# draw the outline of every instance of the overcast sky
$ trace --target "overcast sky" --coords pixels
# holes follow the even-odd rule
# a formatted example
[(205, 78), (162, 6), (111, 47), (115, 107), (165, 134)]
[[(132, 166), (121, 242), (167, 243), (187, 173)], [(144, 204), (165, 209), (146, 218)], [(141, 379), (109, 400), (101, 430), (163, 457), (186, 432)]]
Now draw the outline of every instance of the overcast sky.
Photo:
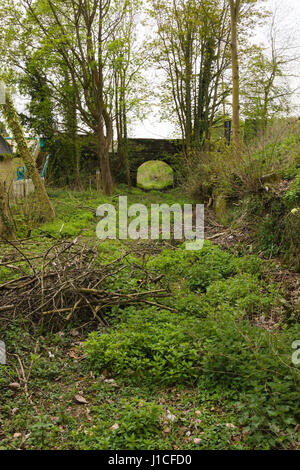
[[(278, 43), (283, 45), (287, 44), (295, 49), (290, 49), (292, 54), (296, 54), (298, 49), (300, 54), (300, 0), (267, 0), (265, 4), (269, 10), (276, 13), (276, 27), (278, 39)], [(157, 115), (151, 115), (151, 117), (143, 122), (137, 122), (130, 130), (130, 137), (165, 138), (169, 138), (174, 137), (174, 130), (172, 126), (165, 121), (161, 121)], [(268, 42), (270, 27), (270, 19), (267, 19), (264, 26), (257, 28), (251, 42), (267, 46)], [(292, 72), (293, 78), (290, 79), (291, 86), (295, 89), (300, 86), (300, 64), (294, 64)], [(300, 92), (296, 92), (293, 101), (295, 108), (295, 113), (299, 115), (300, 109)]]

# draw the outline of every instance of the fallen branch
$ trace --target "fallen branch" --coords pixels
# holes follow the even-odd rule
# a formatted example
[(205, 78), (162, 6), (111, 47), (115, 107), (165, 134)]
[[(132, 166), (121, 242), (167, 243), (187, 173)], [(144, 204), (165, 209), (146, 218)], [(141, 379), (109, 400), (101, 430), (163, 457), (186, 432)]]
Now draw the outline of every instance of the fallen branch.
[[(50, 246), (42, 257), (35, 257), (35, 264), (31, 274), (0, 284), (0, 312), (14, 310), (16, 315), (21, 315), (25, 318), (29, 317), (35, 321), (47, 318), (51, 321), (62, 322), (64, 324), (74, 316), (85, 321), (89, 319), (96, 320), (103, 326), (107, 326), (108, 322), (105, 313), (115, 306), (120, 307), (145, 304), (154, 306), (176, 312), (176, 310), (157, 302), (156, 299), (170, 296), (167, 288), (156, 288), (163, 275), (155, 276), (144, 267), (139, 273), (140, 281), (136, 288), (131, 288), (124, 282), (124, 287), (119, 285), (115, 286), (115, 279), (126, 269), (133, 273), (137, 268), (126, 259), (127, 254), (113, 261), (106, 264), (99, 259), (98, 249), (80, 244), (77, 239), (71, 242), (64, 242), (60, 241)], [(34, 264), (27, 255), (28, 265)], [(20, 247), (17, 252), (20, 256)]]
[(15, 305), (4, 305), (6, 306), (1, 306), (0, 308), (0, 312), (9, 310), (13, 310), (15, 307)]

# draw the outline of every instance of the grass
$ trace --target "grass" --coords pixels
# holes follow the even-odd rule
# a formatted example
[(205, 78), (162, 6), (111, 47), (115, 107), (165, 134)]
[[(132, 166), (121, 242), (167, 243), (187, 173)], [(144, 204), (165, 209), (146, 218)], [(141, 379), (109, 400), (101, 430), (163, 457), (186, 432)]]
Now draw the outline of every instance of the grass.
[(66, 238), (74, 237), (80, 234), (86, 238), (93, 238), (95, 235), (97, 218), (96, 217), (96, 211), (97, 207), (103, 204), (112, 204), (116, 209), (118, 216), (119, 196), (127, 196), (128, 206), (132, 204), (141, 203), (145, 204), (149, 208), (151, 204), (161, 204), (165, 203), (171, 205), (178, 204), (191, 203), (190, 199), (182, 193), (180, 189), (173, 189), (163, 192), (154, 190), (145, 194), (143, 190), (135, 188), (129, 191), (126, 185), (120, 185), (111, 197), (103, 196), (93, 189), (83, 192), (78, 192), (73, 190), (55, 189), (50, 189), (49, 194), (54, 206), (56, 213), (56, 218), (54, 222), (41, 224), (38, 218), (35, 217), (35, 211), (31, 208), (38, 205), (38, 201), (35, 201), (34, 196), (29, 197), (25, 203), (22, 201), (12, 206), (12, 210), (17, 226), (17, 232), (20, 237), (26, 237), (29, 231), (31, 235), (44, 235), (45, 237)]
[[(296, 318), (290, 320), (284, 288), (270, 281), (269, 272), (272, 266), (255, 256), (237, 256), (207, 242), (200, 252), (187, 252), (177, 242), (176, 249), (158, 242), (126, 243), (117, 240), (99, 241), (95, 238), (96, 219), (95, 210), (99, 204), (109, 202), (117, 205), (118, 194), (128, 194), (128, 203), (145, 202), (145, 193), (137, 188), (129, 192), (122, 187), (110, 199), (90, 190), (83, 193), (54, 189), (49, 192), (58, 217), (50, 224), (40, 225), (38, 221), (26, 216), (17, 220), (19, 235), (25, 236), (30, 229), (32, 238), (22, 242), (22, 251), (35, 258), (34, 263), (39, 265), (44, 252), (56, 238), (73, 238), (79, 235), (85, 243), (98, 243), (101, 260), (111, 261), (130, 248), (132, 261), (141, 269), (147, 268), (154, 278), (162, 275), (161, 284), (170, 289), (170, 298), (164, 300), (166, 306), (173, 308), (174, 312), (154, 307), (116, 307), (105, 312), (110, 327), (103, 328), (92, 322), (85, 324), (79, 318), (71, 320), (62, 332), (52, 320), (49, 324), (33, 323), (31, 318), (15, 318), (5, 315), (0, 324), (0, 338), (5, 341), (8, 353), (8, 364), (0, 367), (1, 400), (0, 405), (0, 449), (223, 449), (299, 449), (299, 367), (292, 364), (292, 343), (300, 338), (300, 333)], [(166, 192), (147, 192), (147, 203), (189, 203), (177, 189)], [(139, 285), (139, 270), (127, 270), (119, 273), (107, 288)], [(17, 270), (1, 269), (1, 282), (23, 274)], [(1, 256), (8, 259), (14, 249), (7, 245)], [(26, 271), (26, 260), (18, 266)]]

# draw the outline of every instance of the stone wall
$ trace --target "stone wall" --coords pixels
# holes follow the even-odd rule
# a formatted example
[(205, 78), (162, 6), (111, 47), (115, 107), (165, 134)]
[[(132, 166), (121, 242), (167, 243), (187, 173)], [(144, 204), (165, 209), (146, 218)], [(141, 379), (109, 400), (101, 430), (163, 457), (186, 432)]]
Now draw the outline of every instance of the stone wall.
[[(181, 144), (180, 140), (155, 139), (133, 138), (129, 140), (129, 154), (131, 175), (133, 184), (136, 185), (137, 171), (140, 165), (150, 160), (160, 160), (169, 164), (174, 169), (175, 182), (176, 184), (176, 170), (180, 168), (180, 162), (181, 158), (180, 154), (181, 150)], [(126, 182), (126, 179), (123, 168), (117, 173), (117, 177), (120, 182)], [(112, 158), (112, 168), (116, 163), (116, 158)]]
[[(166, 162), (174, 169), (175, 185), (176, 183), (177, 170), (182, 166), (180, 154), (181, 150), (181, 141), (177, 139), (160, 139), (138, 138), (129, 138), (130, 168), (132, 180), (132, 184), (136, 185), (137, 170), (140, 165), (149, 160), (161, 160)], [(79, 140), (81, 147), (81, 154), (80, 171), (84, 182), (90, 178), (95, 179), (96, 171), (99, 167), (99, 163), (96, 151), (95, 138), (91, 135), (79, 135)], [(48, 174), (53, 184), (69, 184), (68, 179), (68, 174), (65, 167), (65, 157), (63, 145), (60, 150), (50, 158)], [(117, 154), (117, 145), (111, 147), (110, 157), (112, 172), (117, 183), (126, 183), (127, 181), (124, 168), (120, 166)], [(73, 168), (67, 168), (70, 174)], [(56, 179), (52, 176), (56, 174)], [(57, 175), (61, 175), (58, 179)]]

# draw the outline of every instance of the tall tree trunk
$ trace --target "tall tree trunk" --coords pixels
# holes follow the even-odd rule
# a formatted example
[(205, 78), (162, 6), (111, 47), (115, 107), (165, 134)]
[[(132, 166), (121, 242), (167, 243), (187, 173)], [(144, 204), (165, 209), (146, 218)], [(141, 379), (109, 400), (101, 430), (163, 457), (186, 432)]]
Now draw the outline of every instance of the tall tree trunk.
[(74, 179), (75, 187), (80, 190), (81, 188), (80, 163), (80, 152), (78, 140), (77, 136), (78, 128), (77, 114), (76, 101), (76, 96), (75, 92), (74, 87), (70, 78), (69, 71), (64, 70), (64, 85), (66, 90), (65, 95), (63, 102), (63, 112), (67, 137), (67, 149), (70, 154), (71, 163), (74, 170)]
[(233, 135), (233, 144), (235, 148), (236, 155), (239, 156), (240, 154), (241, 141), (240, 134), (240, 97), (239, 74), (238, 42), (238, 22), (240, 10), (240, 0), (230, 0), (231, 24), (231, 45), (232, 67), (232, 79), (233, 83), (232, 100), (232, 113)]
[(117, 169), (124, 167), (127, 183), (129, 188), (131, 188), (131, 179), (129, 161), (128, 141), (127, 132), (127, 116), (125, 98), (125, 77), (123, 71), (119, 71), (119, 73), (115, 72), (115, 107), (116, 119), (115, 119), (117, 135), (118, 151), (117, 149), (118, 161), (118, 165)]
[(127, 120), (126, 100), (125, 93), (125, 83), (122, 83), (122, 92), (121, 96), (122, 96), (121, 100), (122, 106), (121, 105), (122, 111), (121, 110), (122, 116), (122, 149), (123, 153), (126, 177), (129, 190), (131, 187), (131, 176), (130, 172), (129, 155), (128, 143)]
[(75, 185), (78, 190), (82, 189), (81, 181), (80, 168), (80, 156), (81, 158), (78, 140), (76, 133), (73, 136), (73, 143), (72, 141), (73, 147), (73, 156), (74, 160), (75, 176)]
[(13, 222), (11, 219), (8, 203), (8, 193), (6, 189), (5, 183), (0, 181), (0, 239), (2, 238), (8, 240), (14, 240), (16, 239), (14, 227)]
[(111, 195), (113, 191), (113, 183), (110, 166), (108, 155), (108, 152), (101, 148), (100, 153), (100, 167), (102, 180), (103, 192), (106, 195)]
[(185, 129), (186, 151), (188, 156), (190, 155), (192, 144), (192, 99), (191, 95), (192, 89), (192, 36), (191, 32), (188, 29), (186, 36), (186, 41), (184, 49), (185, 71), (185, 75), (184, 79), (185, 85), (185, 106), (186, 124)]
[(8, 91), (6, 91), (6, 103), (1, 106), (4, 116), (8, 126), (12, 132), (17, 144), (17, 148), (21, 158), (26, 166), (27, 173), (32, 180), (39, 202), (43, 210), (43, 216), (45, 220), (50, 220), (55, 217), (55, 213), (45, 189), (44, 184), (37, 169), (35, 161), (29, 150), (25, 139), (23, 130), (12, 100)]
[(113, 191), (113, 182), (110, 165), (109, 156), (109, 149), (111, 141), (110, 136), (106, 136), (104, 135), (102, 118), (100, 122), (97, 129), (97, 148), (101, 174), (103, 194), (107, 195), (111, 195)]

